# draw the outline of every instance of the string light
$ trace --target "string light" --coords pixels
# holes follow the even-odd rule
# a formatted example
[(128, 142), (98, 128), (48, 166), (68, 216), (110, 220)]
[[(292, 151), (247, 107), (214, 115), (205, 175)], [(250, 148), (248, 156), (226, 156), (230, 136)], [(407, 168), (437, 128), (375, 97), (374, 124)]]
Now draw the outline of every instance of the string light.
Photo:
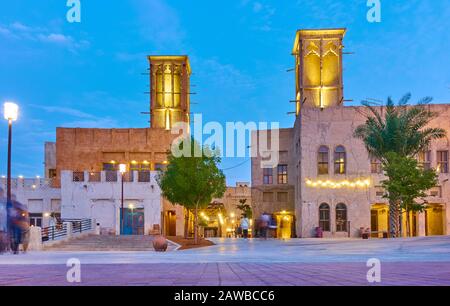
[(347, 180), (338, 181), (324, 180), (320, 180), (314, 181), (310, 179), (306, 179), (306, 185), (310, 187), (317, 188), (342, 189), (340, 188), (365, 188), (370, 187), (371, 183), (371, 179), (358, 179), (353, 181)]

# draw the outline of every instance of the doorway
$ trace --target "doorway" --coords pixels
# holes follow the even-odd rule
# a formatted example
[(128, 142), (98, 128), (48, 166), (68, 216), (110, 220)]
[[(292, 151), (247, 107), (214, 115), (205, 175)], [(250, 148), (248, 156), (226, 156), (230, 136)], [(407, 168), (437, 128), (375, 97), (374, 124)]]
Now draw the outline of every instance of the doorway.
[(430, 204), (425, 211), (425, 224), (426, 236), (431, 236), (444, 235), (444, 222), (445, 210), (443, 205), (439, 204)]
[(381, 238), (386, 237), (389, 231), (389, 208), (387, 204), (374, 204), (371, 208), (371, 238)]
[(124, 208), (124, 217), (123, 222), (124, 222), (122, 235), (144, 235), (144, 228), (145, 224), (144, 219), (144, 208)]
[(165, 221), (165, 231), (166, 236), (176, 236), (176, 212), (174, 211), (167, 211)]
[(292, 229), (294, 225), (294, 219), (293, 215), (283, 214), (277, 214), (276, 216), (277, 230), (276, 236), (280, 239), (288, 239), (292, 238), (293, 229)]

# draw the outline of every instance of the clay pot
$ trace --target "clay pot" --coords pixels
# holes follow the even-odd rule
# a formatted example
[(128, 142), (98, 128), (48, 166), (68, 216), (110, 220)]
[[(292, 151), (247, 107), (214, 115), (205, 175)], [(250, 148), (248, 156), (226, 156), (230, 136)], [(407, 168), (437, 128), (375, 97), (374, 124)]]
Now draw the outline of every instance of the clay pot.
[(156, 236), (153, 241), (153, 246), (155, 250), (155, 251), (160, 252), (164, 252), (167, 250), (168, 244), (168, 243), (165, 237), (161, 236)]

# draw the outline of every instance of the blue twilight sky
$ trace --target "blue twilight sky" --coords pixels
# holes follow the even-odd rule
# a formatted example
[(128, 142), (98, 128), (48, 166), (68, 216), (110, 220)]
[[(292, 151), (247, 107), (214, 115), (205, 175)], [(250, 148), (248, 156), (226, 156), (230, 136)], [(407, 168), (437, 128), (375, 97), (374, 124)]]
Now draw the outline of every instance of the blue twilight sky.
[[(434, 97), (436, 102), (450, 102), (450, 6), (448, 0), (382, 0), (382, 23), (368, 23), (366, 17), (367, 9), (366, 0), (231, 0), (225, 1), (187, 0), (82, 0), (82, 22), (70, 24), (66, 20), (66, 0), (16, 0), (0, 2), (0, 101), (12, 100), (21, 105), (20, 120), (14, 124), (13, 175), (43, 175), (43, 141), (55, 141), (55, 127), (146, 127), (148, 118), (139, 114), (148, 109), (147, 77), (141, 75), (148, 66), (145, 54), (189, 54), (193, 71), (192, 84), (196, 84), (192, 110), (203, 114), (203, 121), (279, 121), (282, 127), (291, 127), (294, 118), (285, 113), (293, 110), (294, 75), (285, 71), (294, 66), (291, 51), (296, 30), (301, 28), (348, 27), (345, 41), (346, 51), (356, 52), (344, 58), (345, 98), (358, 102), (366, 97), (384, 99), (391, 94), (396, 99), (406, 92), (412, 92), (414, 99), (429, 95)], [(229, 185), (238, 180), (250, 180), (250, 164), (243, 159), (225, 159), (222, 168), (228, 168), (244, 163), (239, 167), (226, 171)], [(6, 173), (7, 123), (1, 119), (0, 128), (0, 175)]]

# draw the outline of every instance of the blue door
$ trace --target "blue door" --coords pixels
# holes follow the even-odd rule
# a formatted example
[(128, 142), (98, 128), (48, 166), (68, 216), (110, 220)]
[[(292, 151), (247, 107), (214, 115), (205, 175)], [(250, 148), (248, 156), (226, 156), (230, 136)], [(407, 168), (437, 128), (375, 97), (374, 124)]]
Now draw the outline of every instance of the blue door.
[[(128, 208), (124, 208), (124, 220), (123, 230), (121, 234), (124, 235), (144, 235), (144, 209), (142, 208), (134, 208), (132, 209)], [(122, 215), (122, 211), (121, 209), (121, 213)]]

